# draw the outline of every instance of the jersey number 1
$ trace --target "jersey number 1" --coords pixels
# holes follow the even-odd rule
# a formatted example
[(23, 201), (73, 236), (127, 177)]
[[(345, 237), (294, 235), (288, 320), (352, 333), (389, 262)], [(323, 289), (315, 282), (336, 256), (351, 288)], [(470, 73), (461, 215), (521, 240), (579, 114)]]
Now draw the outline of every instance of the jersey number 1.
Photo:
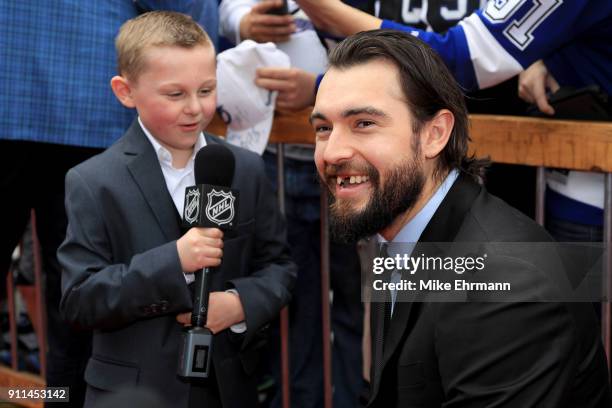
[(526, 1), (530, 1), (534, 4), (520, 20), (514, 20), (504, 29), (504, 34), (515, 46), (521, 50), (525, 50), (534, 38), (532, 34), (539, 25), (557, 8), (563, 3), (563, 0), (492, 0), (488, 4), (483, 14), (492, 24), (504, 23), (516, 13)]

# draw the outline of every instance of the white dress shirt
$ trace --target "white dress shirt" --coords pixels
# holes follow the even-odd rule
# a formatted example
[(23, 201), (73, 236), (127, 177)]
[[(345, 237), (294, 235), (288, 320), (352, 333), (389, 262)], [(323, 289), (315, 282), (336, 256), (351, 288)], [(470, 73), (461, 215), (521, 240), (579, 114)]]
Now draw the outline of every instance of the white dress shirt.
[[(178, 213), (182, 219), (186, 187), (195, 185), (194, 163), (196, 154), (202, 147), (206, 146), (206, 141), (203, 134), (200, 133), (193, 150), (192, 154), (184, 168), (175, 168), (172, 164), (172, 156), (169, 150), (162, 146), (143, 124), (140, 118), (138, 118), (139, 123), (144, 132), (154, 149), (160, 164), (167, 188), (171, 196)], [(231, 326), (231, 330), (237, 333), (241, 333), (246, 331), (246, 322), (241, 322)], [(194, 282), (195, 278), (194, 273), (184, 273), (187, 284)], [(238, 292), (233, 289), (227, 290), (238, 296)]]

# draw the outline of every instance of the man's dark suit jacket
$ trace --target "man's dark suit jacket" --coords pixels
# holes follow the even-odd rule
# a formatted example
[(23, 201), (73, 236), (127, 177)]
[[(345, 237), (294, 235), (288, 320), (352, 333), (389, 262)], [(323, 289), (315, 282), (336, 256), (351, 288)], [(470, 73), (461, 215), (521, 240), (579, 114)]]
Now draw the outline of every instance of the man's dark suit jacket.
[[(156, 153), (136, 120), (125, 135), (106, 151), (70, 170), (66, 178), (66, 207), (69, 223), (66, 239), (57, 253), (64, 270), (61, 309), (69, 322), (94, 329), (93, 352), (85, 374), (89, 393), (139, 387), (155, 390), (172, 407), (187, 407), (190, 386), (177, 377), (181, 326), (175, 319), (177, 314), (191, 310), (192, 300), (178, 257), (176, 241), (181, 235), (178, 214), (167, 188)], [(236, 164), (232, 187), (240, 192), (238, 228), (236, 233), (225, 233), (223, 264), (212, 272), (211, 291), (235, 288), (238, 292), (245, 312), (247, 332), (239, 335), (226, 329), (214, 336), (213, 363), (223, 407), (248, 407), (256, 404), (256, 384), (253, 375), (261, 341), (261, 329), (277, 316), (281, 308), (288, 303), (296, 272), (288, 252), (284, 222), (277, 207), (275, 195), (266, 179), (262, 160), (255, 154), (227, 144), (214, 136), (206, 135), (207, 144), (224, 143), (234, 152)]]
[[(599, 337), (599, 327), (591, 303), (515, 302), (456, 302), (450, 303), (417, 301), (413, 302), (397, 302), (383, 343), (373, 340), (370, 400), (368, 406), (377, 408), (486, 407), (530, 408), (535, 407), (612, 407), (606, 362)], [(465, 175), (461, 175), (451, 188), (424, 231), (419, 242), (551, 242), (549, 235), (530, 219), (491, 195)], [(489, 254), (488, 262), (495, 263), (484, 270), (506, 276), (516, 276), (515, 283), (521, 283), (528, 289), (534, 285), (547, 287), (548, 271), (541, 270), (546, 264), (541, 258), (552, 254), (534, 253), (531, 258), (518, 259), (506, 254)], [(372, 338), (383, 338), (384, 305), (372, 302)]]

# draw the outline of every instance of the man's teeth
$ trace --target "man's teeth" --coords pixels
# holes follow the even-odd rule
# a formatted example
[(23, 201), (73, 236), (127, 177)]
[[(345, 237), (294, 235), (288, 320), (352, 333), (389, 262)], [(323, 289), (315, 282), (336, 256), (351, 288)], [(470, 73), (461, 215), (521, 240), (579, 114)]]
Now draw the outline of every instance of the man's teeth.
[(357, 176), (351, 176), (345, 177), (337, 176), (337, 184), (340, 185), (345, 186), (348, 184), (358, 184), (363, 183), (369, 181), (369, 177), (365, 175), (359, 175)]

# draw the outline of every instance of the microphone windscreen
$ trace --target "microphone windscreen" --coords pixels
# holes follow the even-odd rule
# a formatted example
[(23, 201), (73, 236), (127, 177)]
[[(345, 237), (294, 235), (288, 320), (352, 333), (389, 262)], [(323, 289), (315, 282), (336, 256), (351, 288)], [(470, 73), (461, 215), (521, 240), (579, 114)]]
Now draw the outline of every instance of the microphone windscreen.
[(235, 160), (233, 152), (225, 146), (220, 144), (213, 144), (205, 146), (198, 151), (195, 158), (194, 170), (195, 176), (195, 181), (196, 185), (206, 184), (226, 187), (230, 187), (232, 182), (235, 168)]

